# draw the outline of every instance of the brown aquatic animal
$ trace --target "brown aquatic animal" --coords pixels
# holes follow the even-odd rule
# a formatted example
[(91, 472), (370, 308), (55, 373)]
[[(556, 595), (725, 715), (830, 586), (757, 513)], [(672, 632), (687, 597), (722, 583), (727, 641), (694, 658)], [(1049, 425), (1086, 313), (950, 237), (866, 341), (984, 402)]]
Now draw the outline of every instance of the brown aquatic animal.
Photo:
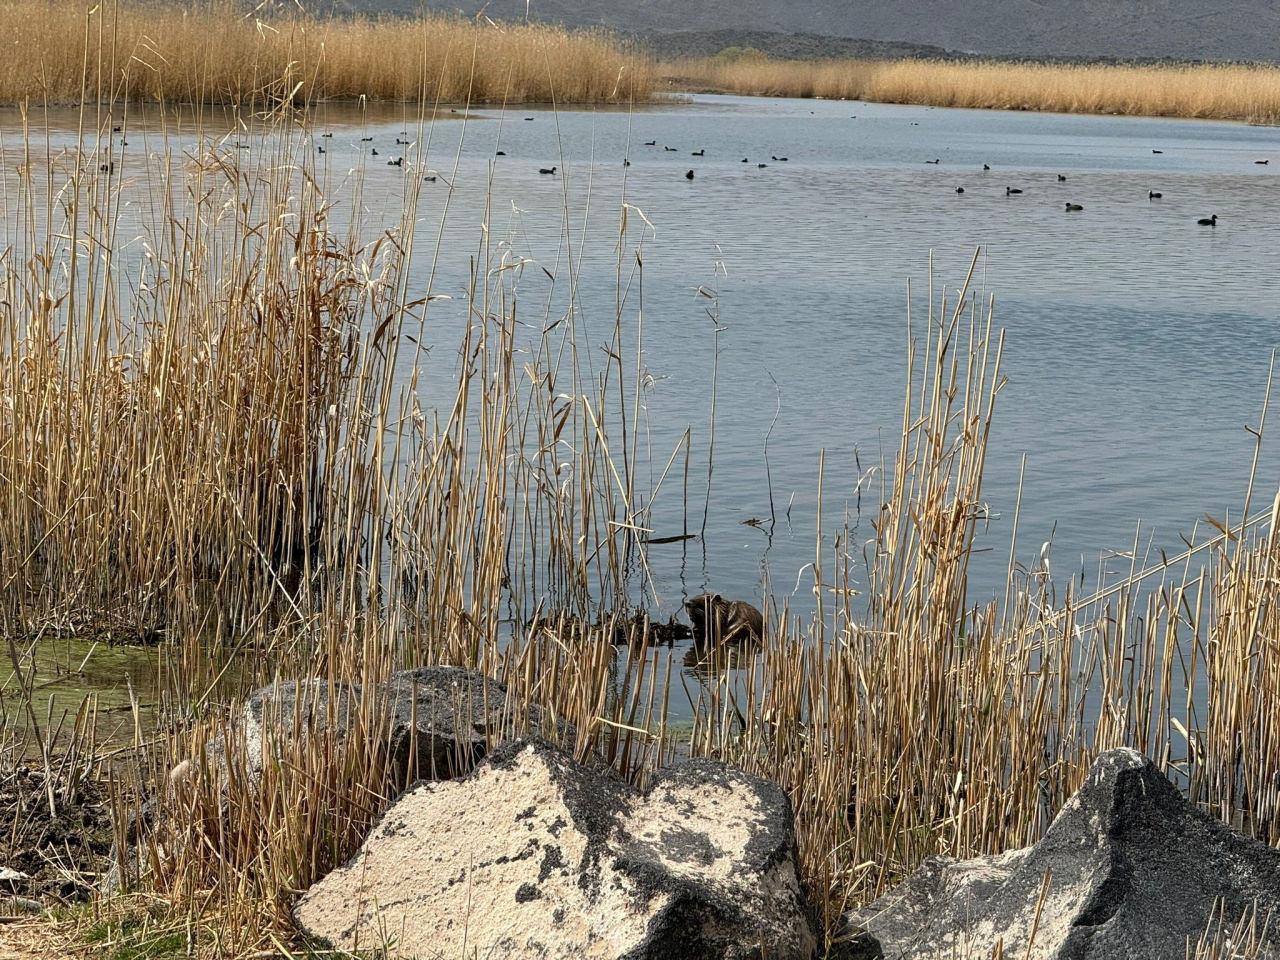
[(692, 624), (694, 644), (700, 647), (710, 644), (735, 643), (761, 639), (764, 634), (763, 616), (757, 608), (746, 601), (726, 599), (717, 594), (701, 594), (686, 601), (685, 607)]

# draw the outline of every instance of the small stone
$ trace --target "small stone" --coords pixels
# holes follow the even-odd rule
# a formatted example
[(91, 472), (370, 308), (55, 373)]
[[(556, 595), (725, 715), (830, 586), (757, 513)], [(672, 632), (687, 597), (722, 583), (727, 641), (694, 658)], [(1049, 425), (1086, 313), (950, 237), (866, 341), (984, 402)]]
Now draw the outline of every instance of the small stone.
[(40, 901), (25, 897), (17, 896), (0, 896), (0, 916), (36, 915), (43, 912), (44, 906)]

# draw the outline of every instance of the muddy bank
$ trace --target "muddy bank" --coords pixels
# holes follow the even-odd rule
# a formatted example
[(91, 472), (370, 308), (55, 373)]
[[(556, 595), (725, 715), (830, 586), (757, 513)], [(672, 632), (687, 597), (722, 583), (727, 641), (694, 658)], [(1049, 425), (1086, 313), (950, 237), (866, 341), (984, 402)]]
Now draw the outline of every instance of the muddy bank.
[[(113, 841), (111, 807), (103, 785), (93, 780), (83, 780), (55, 772), (49, 777), (41, 770), (28, 765), (7, 763), (0, 771), (0, 822), (5, 828), (0, 834), (0, 894), (51, 904), (68, 904), (88, 899), (106, 865)], [(13, 912), (10, 905), (0, 904), (0, 911)]]

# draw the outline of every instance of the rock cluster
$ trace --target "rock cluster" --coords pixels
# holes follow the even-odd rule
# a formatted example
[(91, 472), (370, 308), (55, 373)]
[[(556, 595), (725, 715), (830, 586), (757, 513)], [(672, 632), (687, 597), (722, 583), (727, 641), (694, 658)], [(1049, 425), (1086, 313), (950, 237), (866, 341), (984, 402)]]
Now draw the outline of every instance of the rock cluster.
[(1224, 920), (1228, 931), (1240, 918), (1256, 915), (1262, 929), (1271, 910), (1278, 911), (1252, 958), (1280, 958), (1280, 851), (1235, 833), (1193, 808), (1147, 758), (1131, 750), (1113, 750), (1098, 758), (1081, 790), (1061, 810), (1043, 839), (1032, 847), (966, 861), (932, 858), (896, 890), (848, 917), (856, 935), (846, 955), (851, 960), (876, 957), (929, 960), (995, 956), (1071, 960), (1149, 960), (1190, 956), (1212, 921)]
[(710, 760), (684, 762), (661, 773), (645, 792), (637, 792), (608, 771), (581, 765), (545, 742), (527, 739), (502, 748), (462, 781), (422, 783), (401, 797), (385, 814), (350, 863), (321, 880), (299, 901), (294, 915), (305, 932), (343, 950), (387, 950), (393, 957), (478, 956), (660, 960), (768, 957), (777, 960), (808, 960), (816, 950), (815, 933), (798, 877), (790, 803), (778, 787)]
[[(395, 958), (477, 955), (552, 960), (812, 960), (820, 943), (799, 876), (791, 806), (779, 787), (724, 764), (703, 760), (678, 762), (638, 791), (595, 762), (583, 764), (539, 736), (507, 743), (486, 757), (488, 746), (518, 728), (548, 731), (548, 722), (535, 708), (515, 717), (504, 686), (480, 675), (446, 666), (405, 671), (368, 690), (316, 680), (277, 684), (254, 692), (210, 755), (225, 766), (231, 736), (252, 776), (261, 773), (273, 750), (300, 737), (385, 737), (393, 770), (421, 778), (391, 805), (351, 860), (311, 887), (296, 904), (294, 918), (305, 933), (342, 951), (374, 951)], [(1208, 955), (1280, 960), (1280, 851), (1243, 837), (1195, 809), (1148, 759), (1129, 749), (1103, 754), (1042, 839), (1032, 847), (965, 861), (931, 857), (895, 891), (848, 915), (849, 935), (830, 956), (850, 960), (951, 960), (1000, 956), (1036, 960), (1147, 960), (1193, 956), (1207, 929), (1230, 930), (1241, 918), (1257, 917), (1248, 950), (1214, 948)]]

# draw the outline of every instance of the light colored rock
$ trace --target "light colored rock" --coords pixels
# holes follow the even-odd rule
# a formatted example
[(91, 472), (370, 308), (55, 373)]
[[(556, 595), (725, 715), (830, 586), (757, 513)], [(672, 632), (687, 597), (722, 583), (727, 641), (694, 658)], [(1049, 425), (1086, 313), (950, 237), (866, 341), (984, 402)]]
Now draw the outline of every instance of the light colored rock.
[(350, 862), (313, 886), (297, 905), (294, 916), (306, 932), (344, 950), (388, 950), (395, 958), (477, 956), (548, 960), (770, 957), (775, 960), (809, 960), (817, 944), (798, 880), (790, 805), (777, 787), (720, 764), (695, 760), (670, 769), (641, 795), (606, 771), (586, 768), (539, 740), (504, 746), (465, 780), (420, 784), (393, 805)]
[[(999, 946), (1004, 956), (1040, 960), (1151, 960), (1184, 958), (1224, 907), (1228, 928), (1257, 907), (1260, 927), (1269, 910), (1280, 907), (1280, 851), (1234, 833), (1190, 806), (1147, 758), (1132, 750), (1113, 750), (1099, 757), (1081, 790), (1065, 804), (1043, 839), (1032, 847), (960, 862), (941, 857), (930, 859), (902, 885), (874, 903), (848, 916), (855, 936), (844, 955), (852, 960), (883, 957), (904, 960), (987, 960)], [(1280, 911), (1271, 922), (1271, 938), (1251, 960), (1280, 958)]]

